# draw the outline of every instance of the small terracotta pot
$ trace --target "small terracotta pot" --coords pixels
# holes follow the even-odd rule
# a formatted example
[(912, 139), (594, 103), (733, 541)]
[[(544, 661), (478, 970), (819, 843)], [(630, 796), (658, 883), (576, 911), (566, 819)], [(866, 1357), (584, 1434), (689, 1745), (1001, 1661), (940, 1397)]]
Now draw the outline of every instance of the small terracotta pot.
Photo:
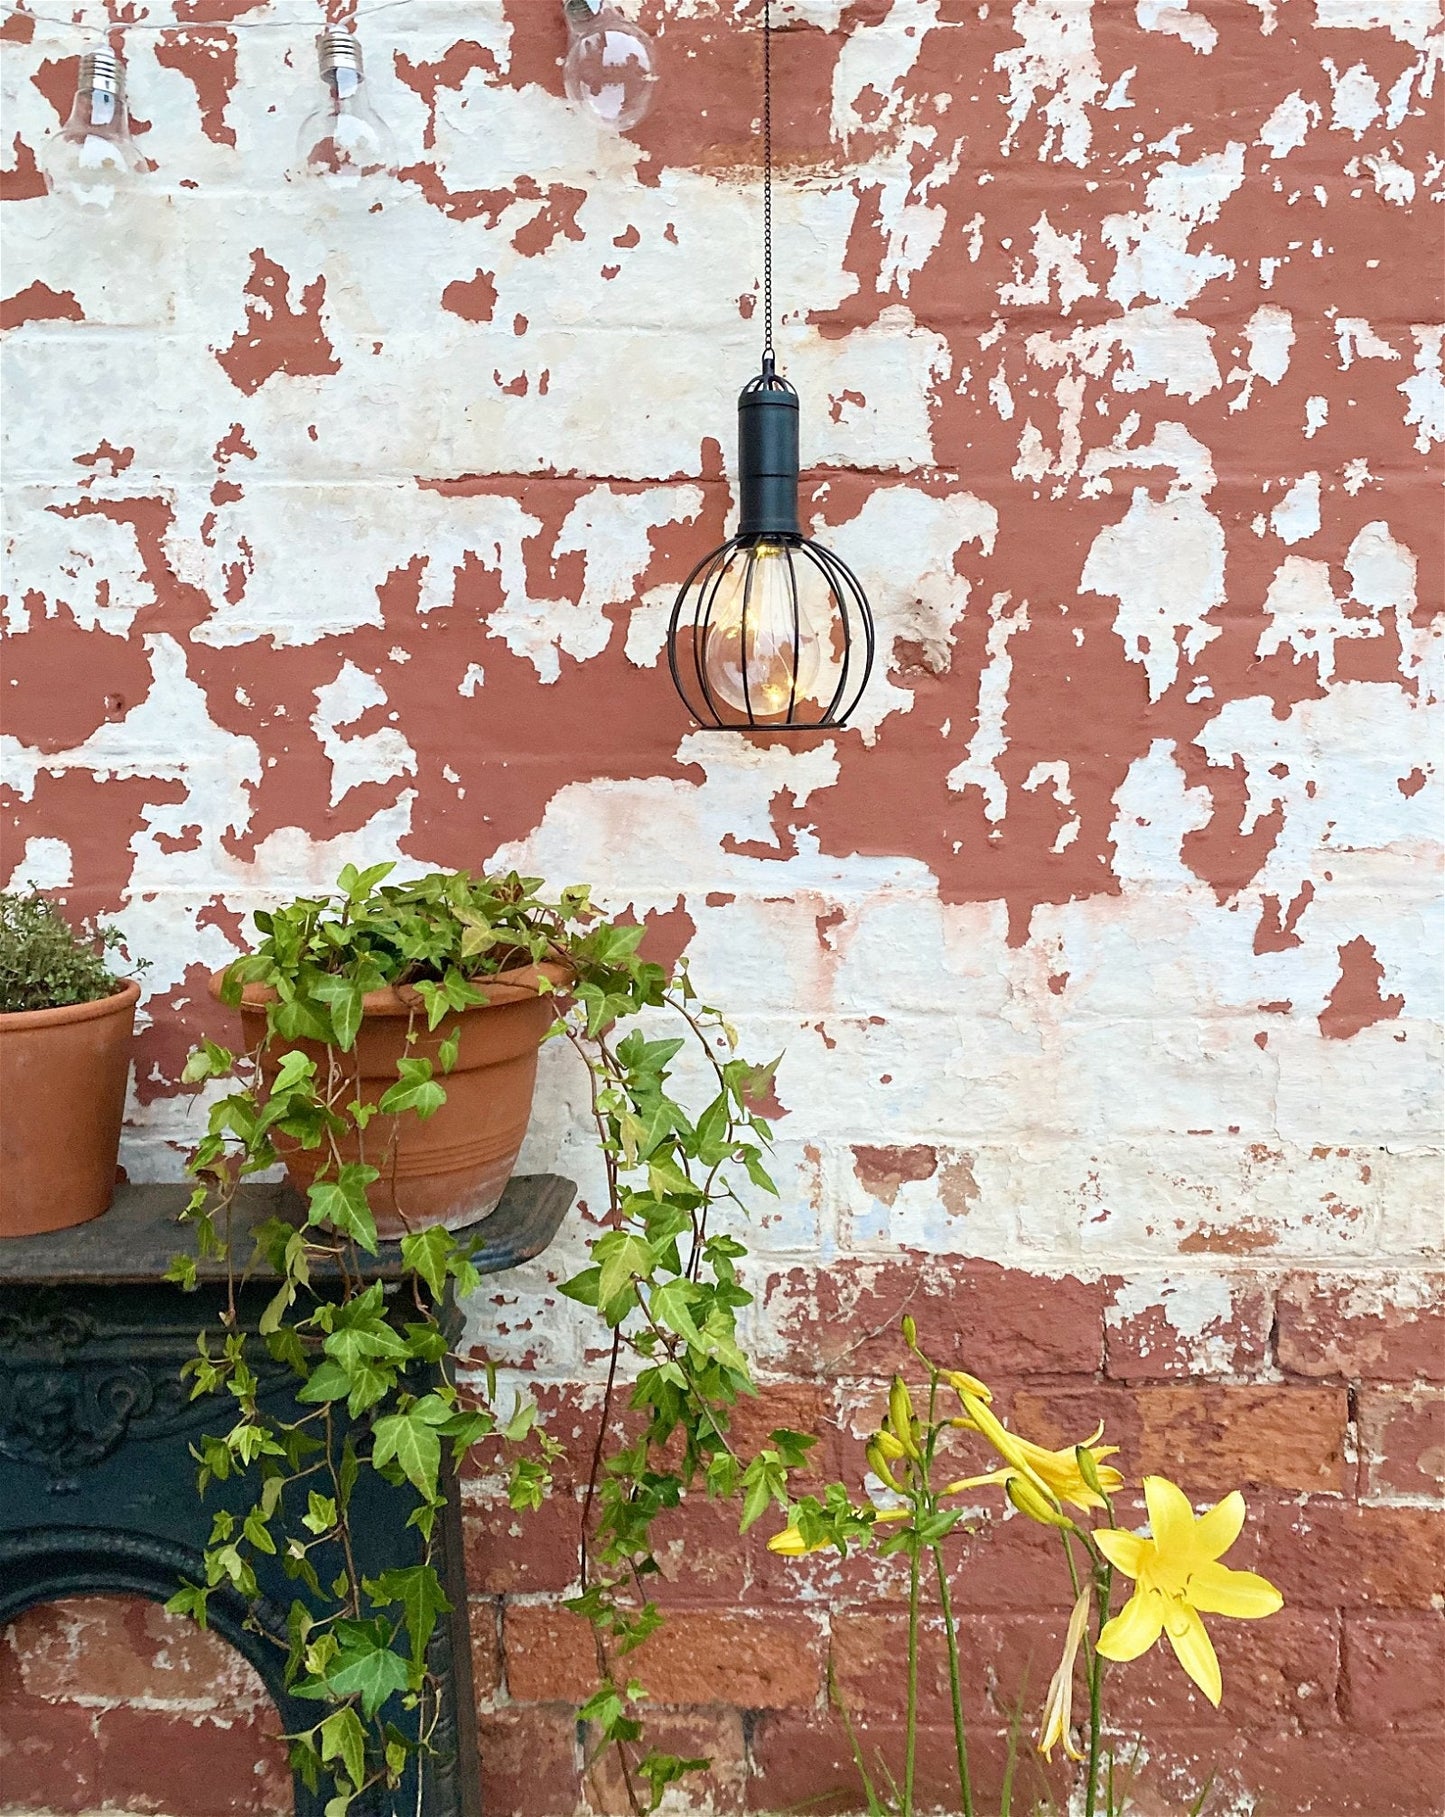
[(72, 1227), (96, 1218), (108, 1208), (114, 1193), (139, 984), (127, 980), (113, 996), (80, 1005), (0, 1015), (0, 1237), (26, 1236)]
[[(352, 1131), (338, 1145), (343, 1162), (363, 1160), (382, 1171), (369, 1196), (379, 1235), (389, 1240), (438, 1223), (452, 1230), (479, 1221), (495, 1209), (513, 1172), (529, 1123), (541, 1042), (560, 1011), (559, 997), (537, 993), (541, 973), (560, 991), (571, 982), (571, 972), (558, 964), (519, 968), (474, 981), (489, 1001), (448, 1017), (429, 1033), (424, 1006), (413, 990), (388, 988), (365, 996), (363, 1017), (353, 1051), (334, 1056), (350, 1082), (343, 1103), (376, 1104), (397, 1078), (397, 1061), (405, 1055), (431, 1060), (447, 1095), (444, 1106), (425, 1122), (410, 1112), (373, 1118), (365, 1132)], [(306, 1148), (278, 1133), (275, 1140), (293, 1187), (304, 1195), (329, 1151)], [(247, 985), (239, 1008), (246, 1050), (254, 1052), (265, 1037), (266, 1008), (276, 997), (268, 985)], [(318, 1041), (277, 1041), (262, 1065), (268, 1084), (278, 1069), (280, 1053), (296, 1048), (315, 1060), (324, 1089), (329, 1050)], [(453, 1072), (444, 1076), (436, 1059), (442, 1042), (456, 1031), (461, 1037)], [(219, 1001), (222, 972), (212, 975), (211, 992)], [(408, 1026), (417, 1038), (408, 1048)]]

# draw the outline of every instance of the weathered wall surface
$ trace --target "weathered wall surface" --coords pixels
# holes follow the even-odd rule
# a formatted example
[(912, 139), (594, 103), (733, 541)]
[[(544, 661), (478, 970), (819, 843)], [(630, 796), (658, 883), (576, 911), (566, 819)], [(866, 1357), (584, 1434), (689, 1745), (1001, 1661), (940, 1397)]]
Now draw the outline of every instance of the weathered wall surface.
[[(1439, 1810), (1442, 1726), (1440, 910), (1441, 15), (1425, 0), (795, 0), (779, 42), (781, 350), (804, 397), (808, 511), (873, 592), (885, 660), (854, 732), (808, 744), (689, 733), (658, 660), (672, 591), (729, 520), (732, 398), (755, 361), (757, 3), (651, 0), (667, 86), (633, 140), (605, 141), (560, 98), (561, 21), (551, 0), (418, 1), (365, 23), (377, 100), (403, 142), (405, 170), (374, 212), (332, 212), (281, 181), (313, 84), (309, 32), (243, 0), (195, 0), (175, 29), (123, 38), (157, 193), (97, 229), (41, 194), (34, 149), (68, 106), (80, 34), (18, 15), (5, 20), (6, 877), (29, 878), (118, 917), (153, 969), (126, 1159), (135, 1176), (175, 1173), (198, 1116), (175, 1079), (207, 1009), (204, 975), (240, 949), (248, 910), (363, 858), (423, 866), (520, 862), (634, 908), (781, 1067), (783, 1205), (755, 1228), (756, 1344), (777, 1407), (850, 1430), (865, 1419), (898, 1310), (1001, 1384), (1019, 1419), (1071, 1438), (1105, 1412), (1135, 1467), (1166, 1468), (1199, 1493), (1245, 1485), (1289, 1614), (1221, 1640), (1232, 1718), (1146, 1670), (1128, 1717), (1155, 1725), (1154, 1785), (1172, 1792), (1218, 1756), (1231, 1809), (1386, 1817)], [(676, 1735), (719, 1756), (708, 1793), (719, 1809), (780, 1807), (838, 1782), (822, 1689), (827, 1659), (885, 1742), (899, 1711), (876, 1663), (896, 1641), (896, 1583), (784, 1575), (698, 1518), (678, 1533), (677, 1638), (648, 1679)], [(476, 1482), (476, 1609), (494, 1808), (535, 1817), (617, 1793), (579, 1787), (570, 1642), (550, 1605), (569, 1575), (565, 1509), (522, 1538)], [(106, 1711), (54, 1674), (85, 1608), (11, 1639), (12, 1707), (90, 1738), (10, 1757), (11, 1801), (204, 1813), (191, 1792), (106, 1778)], [(1015, 1521), (981, 1531), (970, 1616), (1001, 1686), (979, 1718), (998, 1727), (1020, 1659), (1046, 1677), (1060, 1628)], [(592, 1364), (553, 1284), (568, 1254), (476, 1310), (477, 1339), (539, 1374), (564, 1434), (585, 1429)], [(546, 1082), (528, 1159), (592, 1176), (561, 1058)], [(266, 1809), (269, 1780), (220, 1775), (215, 1810)], [(163, 1678), (129, 1694), (179, 1723), (190, 1706)]]

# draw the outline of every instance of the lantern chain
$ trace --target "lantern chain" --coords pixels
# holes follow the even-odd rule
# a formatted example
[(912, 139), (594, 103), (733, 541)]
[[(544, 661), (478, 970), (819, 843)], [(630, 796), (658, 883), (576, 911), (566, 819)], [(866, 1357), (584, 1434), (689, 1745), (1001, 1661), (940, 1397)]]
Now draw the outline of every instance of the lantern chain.
[(764, 83), (763, 104), (764, 192), (764, 299), (765, 333), (763, 352), (764, 371), (771, 373), (775, 366), (773, 276), (773, 128), (772, 105), (772, 0), (764, 0), (764, 33), (763, 56)]

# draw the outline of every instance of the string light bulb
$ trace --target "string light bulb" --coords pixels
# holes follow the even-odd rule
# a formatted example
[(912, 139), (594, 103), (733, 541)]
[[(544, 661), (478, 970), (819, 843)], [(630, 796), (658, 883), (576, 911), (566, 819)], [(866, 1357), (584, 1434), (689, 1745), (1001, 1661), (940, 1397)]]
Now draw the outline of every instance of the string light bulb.
[(137, 186), (150, 167), (130, 134), (124, 63), (118, 54), (108, 49), (96, 49), (82, 54), (74, 103), (64, 127), (44, 140), (40, 156), (49, 191), (92, 209), (109, 209), (118, 197)]
[(393, 133), (372, 104), (367, 88), (360, 38), (346, 27), (330, 27), (317, 36), (318, 67), (327, 97), (304, 120), (298, 136), (296, 174), (339, 191), (351, 190), (396, 171), (398, 160)]
[(651, 38), (640, 28), (623, 17), (608, 0), (562, 0), (571, 39), (564, 63), (564, 82), (570, 100), (608, 130), (622, 134), (639, 124), (651, 107), (657, 80), (656, 52)]

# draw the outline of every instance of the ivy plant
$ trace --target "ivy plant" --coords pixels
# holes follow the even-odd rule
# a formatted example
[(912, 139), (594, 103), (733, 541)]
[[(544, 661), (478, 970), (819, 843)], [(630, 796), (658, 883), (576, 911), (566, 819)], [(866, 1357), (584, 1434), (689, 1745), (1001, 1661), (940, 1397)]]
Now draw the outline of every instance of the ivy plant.
[[(259, 943), (225, 973), (223, 999), (236, 1004), (248, 983), (270, 986), (264, 1040), (244, 1054), (206, 1040), (188, 1059), (187, 1082), (222, 1082), (190, 1164), (195, 1252), (175, 1258), (171, 1278), (193, 1290), (200, 1258), (225, 1258), (230, 1286), (219, 1328), (201, 1331), (188, 1371), (194, 1395), (226, 1403), (226, 1427), (198, 1444), (199, 1486), (241, 1483), (248, 1506), (216, 1512), (202, 1582), (184, 1585), (169, 1605), (202, 1621), (219, 1586), (256, 1597), (258, 1555), (273, 1557), (311, 1594), (291, 1604), (285, 1678), (293, 1695), (325, 1707), (315, 1725), (289, 1737), (294, 1768), (330, 1793), (329, 1817), (427, 1767), (438, 1705), (428, 1648), (447, 1607), (432, 1540), (444, 1496), (444, 1456), (456, 1465), (479, 1443), (502, 1449), (512, 1507), (531, 1511), (549, 1494), (558, 1449), (527, 1402), (499, 1409), (495, 1368), (457, 1354), (447, 1303), (479, 1285), (466, 1242), (435, 1226), (401, 1238), (402, 1291), (387, 1295), (367, 1267), (380, 1248), (369, 1194), (380, 1174), (355, 1152), (382, 1149), (399, 1119), (435, 1115), (458, 1051), (454, 1033), (443, 1040), (437, 1063), (403, 1052), (395, 1082), (373, 1110), (359, 1101), (350, 1064), (369, 990), (408, 986), (416, 1004), (406, 1045), (484, 999), (479, 982), (518, 965), (553, 961), (570, 977), (548, 1039), (568, 1042), (588, 1071), (591, 1117), (608, 1191), (584, 1268), (562, 1291), (599, 1321), (611, 1359), (584, 1507), (574, 1610), (593, 1624), (599, 1688), (580, 1713), (599, 1748), (615, 1748), (635, 1812), (654, 1810), (668, 1785), (701, 1765), (648, 1747), (629, 1657), (662, 1621), (651, 1595), (654, 1523), (691, 1493), (735, 1500), (743, 1529), (788, 1498), (789, 1475), (813, 1440), (781, 1430), (754, 1456), (742, 1457), (730, 1437), (730, 1409), (755, 1390), (736, 1322), (749, 1297), (738, 1276), (746, 1250), (736, 1233), (746, 1189), (775, 1193), (765, 1166), (771, 1131), (759, 1111), (776, 1067), (747, 1062), (725, 1017), (699, 1000), (684, 965), (672, 971), (640, 956), (643, 929), (606, 918), (582, 886), (548, 897), (537, 878), (440, 873), (396, 884), (384, 865), (343, 871), (335, 892), (255, 915)], [(369, 1471), (408, 1496), (422, 1560), (368, 1578), (355, 1567), (349, 1533), (353, 1495)], [(269, 1220), (255, 1231), (256, 1256), (234, 1254), (230, 1211), (244, 1182), (278, 1162), (278, 1135), (319, 1154), (302, 1221)], [(249, 1329), (237, 1283), (259, 1261), (276, 1283), (273, 1297)], [(286, 1421), (269, 1412), (260, 1371), (290, 1370), (300, 1417)], [(612, 1417), (625, 1392), (630, 1418)]]

